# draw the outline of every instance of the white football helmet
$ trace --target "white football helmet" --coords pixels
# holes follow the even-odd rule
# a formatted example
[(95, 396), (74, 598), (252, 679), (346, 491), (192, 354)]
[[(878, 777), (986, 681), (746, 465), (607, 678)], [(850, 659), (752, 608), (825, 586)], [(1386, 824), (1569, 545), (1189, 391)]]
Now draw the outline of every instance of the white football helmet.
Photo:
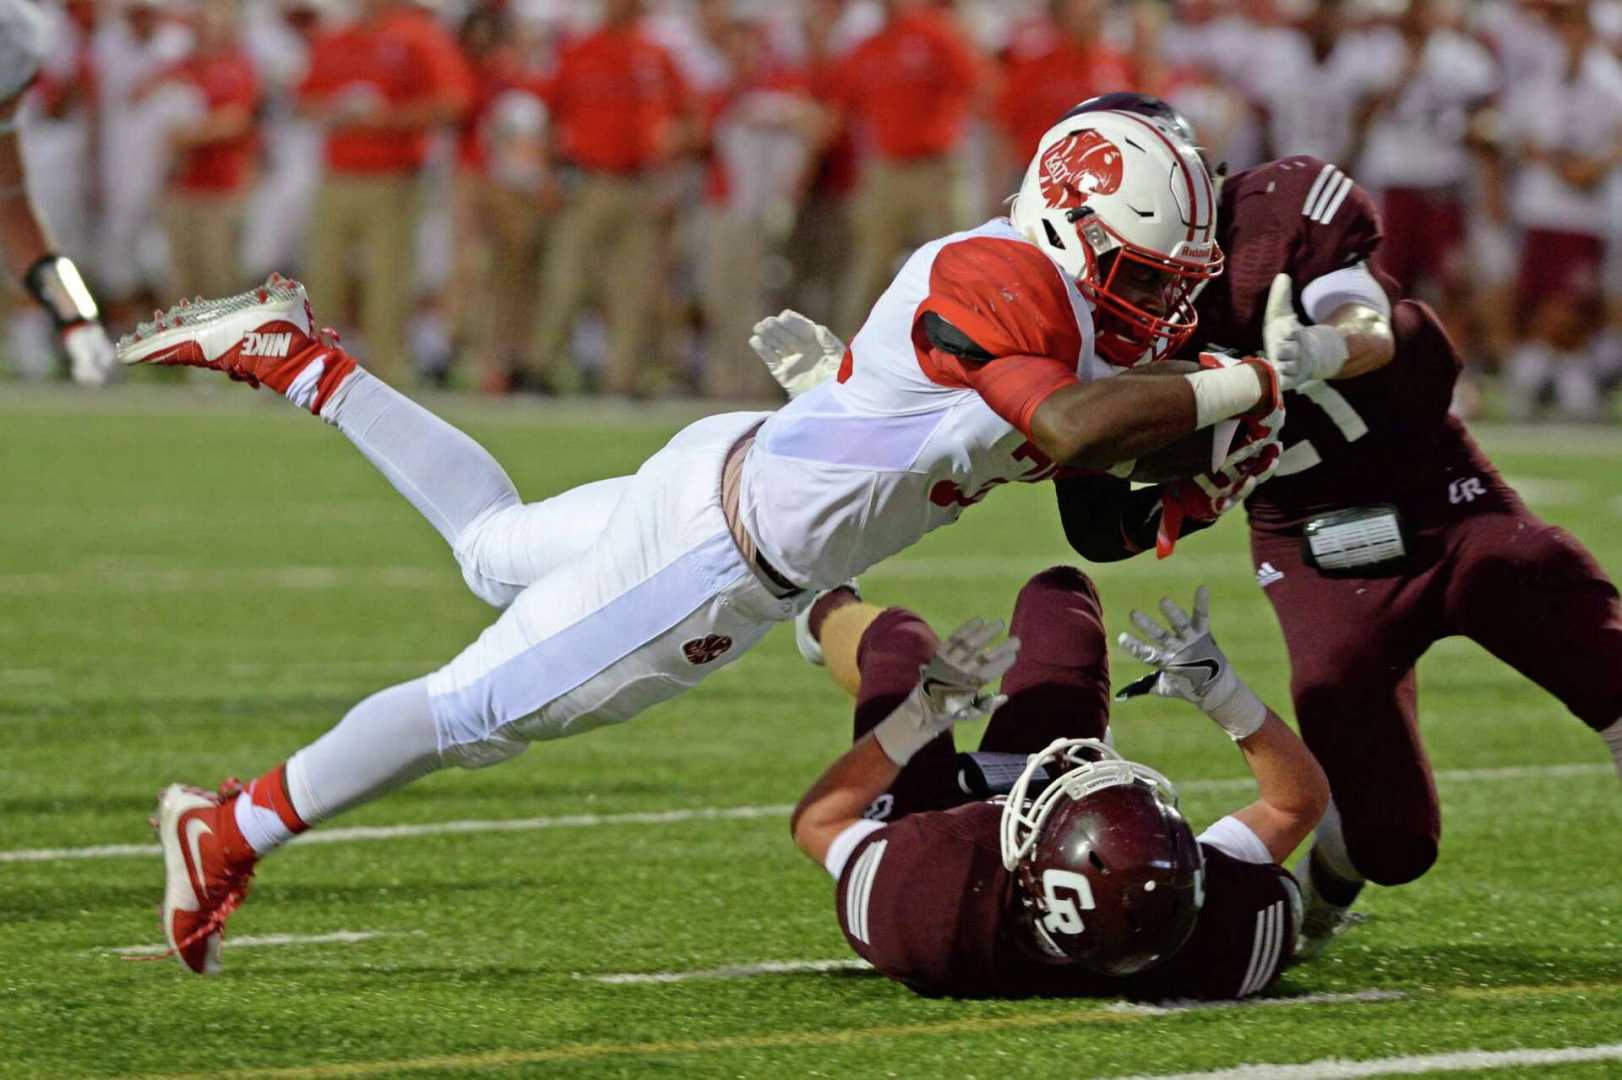
[(1108, 109), (1069, 115), (1044, 135), (1011, 210), (1014, 226), (1073, 278), (1095, 312), (1098, 354), (1111, 363), (1125, 367), (1171, 355), (1187, 341), (1197, 325), (1192, 299), (1200, 284), (1222, 274), (1224, 259), (1216, 240), (1215, 187), (1197, 152), (1162, 122), (1133, 113)]

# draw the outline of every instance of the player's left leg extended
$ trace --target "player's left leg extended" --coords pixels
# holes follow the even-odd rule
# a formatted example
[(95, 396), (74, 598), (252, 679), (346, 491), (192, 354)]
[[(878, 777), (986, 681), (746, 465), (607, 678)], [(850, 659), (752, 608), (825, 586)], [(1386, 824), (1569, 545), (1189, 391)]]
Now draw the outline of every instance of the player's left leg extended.
[(1617, 590), (1589, 551), (1566, 530), (1548, 525), (1524, 509), (1476, 516), (1456, 528), (1452, 575), (1445, 595), (1450, 625), (1549, 692), (1605, 740), (1618, 772), (1622, 776), (1622, 609)]
[(1266, 535), (1252, 531), (1252, 554), (1282, 629), (1291, 664), (1293, 705), (1302, 737), (1326, 771), (1334, 803), (1319, 825), (1311, 851), (1295, 868), (1307, 897), (1302, 958), (1318, 952), (1349, 920), (1349, 910), (1367, 881), (1391, 886), (1412, 881), (1429, 869), (1438, 855), (1441, 829), (1440, 810), (1433, 775), (1418, 731), (1415, 665), (1429, 644), (1442, 635), (1440, 584), (1445, 564), (1434, 554), (1411, 576), (1379, 579), (1332, 579), (1321, 575), (1301, 559), (1299, 537)]
[(302, 286), (274, 276), (264, 287), (221, 300), (180, 305), (119, 343), (123, 362), (208, 367), (275, 390), (337, 428), (445, 539), (459, 563), (471, 591), (490, 604), (505, 608), (528, 584), (591, 549), (626, 488), (628, 477), (585, 485), (543, 502), (525, 505), (503, 467), (477, 442), (361, 368), (353, 357), (317, 330)]

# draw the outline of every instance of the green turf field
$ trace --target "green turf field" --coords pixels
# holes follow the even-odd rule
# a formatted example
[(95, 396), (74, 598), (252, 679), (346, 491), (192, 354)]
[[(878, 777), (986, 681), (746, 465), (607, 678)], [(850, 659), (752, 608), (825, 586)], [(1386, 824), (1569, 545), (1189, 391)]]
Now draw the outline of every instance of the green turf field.
[[(129, 963), (112, 952), (162, 941), (154, 912), (162, 882), (145, 820), (160, 785), (254, 775), (331, 725), (362, 695), (443, 663), (489, 620), (438, 539), (338, 435), (262, 393), (185, 384), (84, 397), (0, 387), (0, 1075), (450, 1075), (486, 1068), (549, 1076), (955, 1077), (1171, 1074), (1239, 1065), (1622, 1044), (1622, 802), (1599, 741), (1535, 688), (1464, 642), (1446, 642), (1421, 667), (1423, 716), (1446, 812), (1441, 864), (1417, 885), (1365, 894), (1368, 920), (1318, 963), (1290, 971), (1271, 1002), (1170, 1012), (1086, 1000), (984, 1003), (925, 1000), (871, 975), (807, 964), (851, 959), (834, 919), (830, 882), (791, 845), (786, 808), (849, 737), (847, 706), (823, 674), (799, 661), (787, 627), (694, 693), (621, 728), (539, 748), (500, 769), (437, 775), (333, 827), (474, 824), (386, 839), (347, 831), (295, 846), (265, 863), (216, 981), (185, 976), (174, 962)], [(1045, 488), (1008, 489), (864, 580), (870, 599), (910, 604), (941, 625), (972, 614), (1005, 615), (1024, 576), (1067, 556)], [(631, 469), (681, 423), (678, 414), (459, 405), (449, 410), (500, 457), (529, 498)], [(1159, 565), (1150, 559), (1097, 572), (1110, 617), (1208, 581), (1221, 640), (1251, 684), (1283, 709), (1288, 670), (1234, 520)], [(1622, 433), (1489, 431), (1486, 441), (1543, 514), (1574, 529), (1614, 573), (1622, 571)], [(1185, 806), (1200, 827), (1245, 799), (1240, 758), (1210, 723), (1175, 703), (1145, 702), (1120, 711), (1120, 745), (1183, 784)], [(734, 977), (604, 983), (604, 975), (726, 970)], [(1588, 1079), (1622, 1074), (1615, 1057), (1537, 1073)], [(781, 974), (745, 974), (769, 962), (798, 966)], [(1529, 1075), (1531, 1065), (1479, 1075)]]

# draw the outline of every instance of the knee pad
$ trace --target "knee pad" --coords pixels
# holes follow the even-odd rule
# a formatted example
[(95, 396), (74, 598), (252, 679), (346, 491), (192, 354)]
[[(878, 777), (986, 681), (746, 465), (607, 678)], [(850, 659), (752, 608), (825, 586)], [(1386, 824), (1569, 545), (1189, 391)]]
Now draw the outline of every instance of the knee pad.
[(479, 741), (443, 748), (440, 753), (441, 759), (448, 765), (469, 770), (481, 769), (502, 763), (518, 756), (529, 748), (530, 741), (498, 731)]

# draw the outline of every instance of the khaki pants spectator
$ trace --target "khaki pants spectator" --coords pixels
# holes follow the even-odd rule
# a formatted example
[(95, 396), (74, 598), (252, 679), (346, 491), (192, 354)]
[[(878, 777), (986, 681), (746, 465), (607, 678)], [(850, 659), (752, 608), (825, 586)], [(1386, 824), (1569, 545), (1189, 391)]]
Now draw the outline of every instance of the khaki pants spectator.
[(175, 191), (167, 197), (163, 212), (170, 247), (171, 283), (174, 298), (213, 297), (240, 291), (244, 286), (239, 254), (244, 202), (238, 195)]
[[(362, 362), (375, 374), (394, 384), (400, 384), (410, 369), (405, 335), (415, 292), (414, 243), (416, 229), (418, 186), (414, 175), (362, 176), (328, 175), (317, 197), (314, 223), (310, 235), (306, 280), (318, 320), (343, 321), (348, 311), (348, 285), (352, 268), (361, 283), (360, 327), (366, 350)], [(358, 247), (365, 254), (362, 262), (352, 266), (351, 260)]]
[(594, 292), (607, 317), (609, 336), (606, 389), (613, 394), (635, 395), (639, 390), (642, 371), (659, 363), (652, 340), (660, 286), (662, 229), (655, 182), (642, 178), (589, 174), (568, 197), (551, 239), (541, 292), (542, 322), (538, 337), (538, 364), (545, 371), (567, 357), (574, 320)]
[(854, 249), (837, 316), (836, 331), (848, 340), (862, 326), (872, 306), (892, 280), (898, 260), (907, 250), (950, 233), (955, 219), (956, 172), (949, 158), (934, 158), (912, 162), (869, 161), (854, 199), (851, 224)]
[(490, 389), (504, 388), (515, 369), (527, 367), (537, 325), (537, 297), (540, 293), (541, 253), (551, 220), (537, 210), (537, 196), (498, 185), (485, 177), (465, 172), (457, 176), (455, 192), (457, 267), (449, 297), (453, 320), (461, 340), (474, 357), (480, 384)]
[(703, 298), (707, 334), (702, 387), (706, 397), (752, 401), (781, 400), (782, 393), (748, 344), (755, 323), (766, 315), (760, 277), (765, 250), (764, 228), (759, 222), (717, 207), (707, 207), (701, 218), (705, 236)]

